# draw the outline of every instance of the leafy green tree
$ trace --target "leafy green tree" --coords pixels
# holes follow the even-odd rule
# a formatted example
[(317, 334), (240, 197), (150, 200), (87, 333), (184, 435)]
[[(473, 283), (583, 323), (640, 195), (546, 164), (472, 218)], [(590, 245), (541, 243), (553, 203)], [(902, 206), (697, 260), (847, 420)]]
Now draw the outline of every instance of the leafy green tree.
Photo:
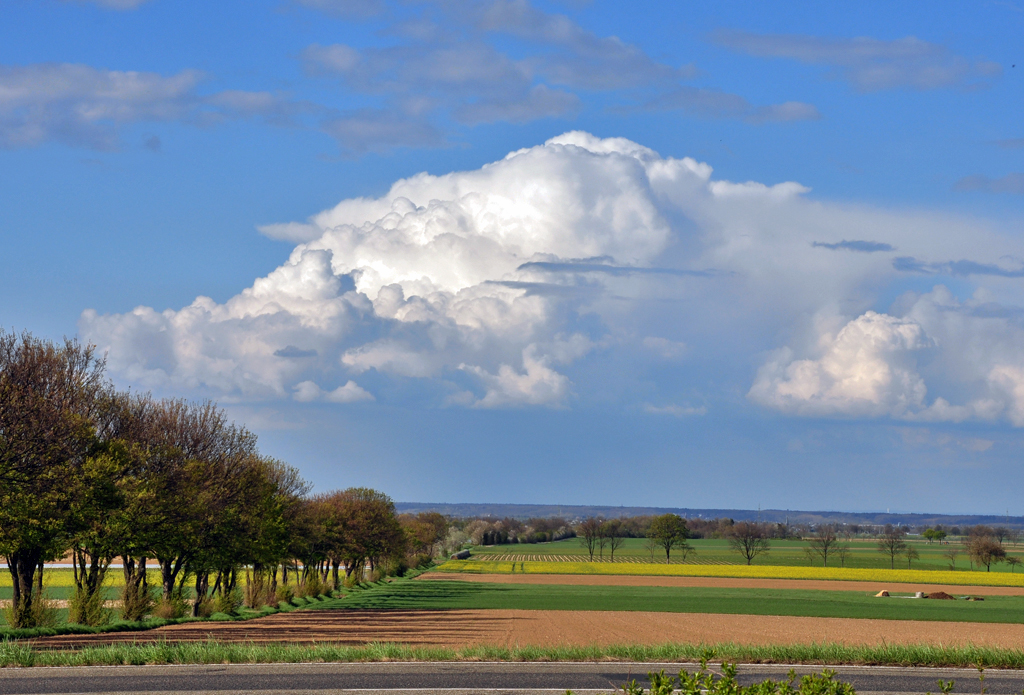
[(670, 562), (671, 551), (675, 549), (681, 551), (684, 560), (689, 553), (694, 551), (687, 541), (689, 534), (686, 520), (675, 514), (665, 514), (653, 518), (648, 531), (648, 538), (656, 542), (658, 546), (666, 552), (666, 565)]
[(93, 348), (68, 339), (61, 344), (35, 338), (28, 333), (18, 335), (0, 330), (0, 553), (6, 560), (13, 581), (12, 624), (17, 627), (32, 627), (39, 618), (35, 603), (41, 594), (41, 568), (43, 561), (61, 556), (69, 548), (75, 528), (71, 510), (81, 492), (82, 473), (95, 440), (93, 417), (98, 395), (104, 385), (104, 361), (96, 356)]
[(993, 536), (985, 535), (976, 535), (969, 538), (967, 550), (972, 561), (980, 565), (986, 565), (986, 571), (991, 571), (991, 564), (997, 564), (1005, 560), (1007, 555), (1005, 550)]

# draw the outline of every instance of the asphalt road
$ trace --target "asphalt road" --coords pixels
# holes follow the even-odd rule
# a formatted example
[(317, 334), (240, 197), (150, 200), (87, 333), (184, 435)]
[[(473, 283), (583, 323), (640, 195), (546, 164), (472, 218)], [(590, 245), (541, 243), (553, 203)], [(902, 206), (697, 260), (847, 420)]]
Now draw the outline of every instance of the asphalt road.
[[(586, 663), (460, 663), (289, 664), (261, 665), (163, 666), (0, 669), (0, 694), (145, 693), (167, 695), (182, 693), (215, 693), (222, 695), (246, 693), (274, 694), (339, 693), (415, 693), (419, 695), (451, 693), (506, 693), (524, 695), (531, 693), (564, 693), (567, 688), (579, 693), (609, 693), (634, 678), (646, 685), (646, 672), (662, 670), (675, 674), (684, 664)], [(861, 695), (889, 693), (938, 693), (937, 679), (956, 680), (955, 694), (981, 693), (977, 670), (882, 667), (834, 667), (841, 679), (851, 683)], [(985, 691), (991, 695), (1006, 695), (1024, 691), (1024, 671), (985, 671)], [(784, 678), (790, 666), (739, 665), (739, 678), (745, 684), (769, 678)], [(822, 667), (793, 666), (798, 673), (820, 672)]]

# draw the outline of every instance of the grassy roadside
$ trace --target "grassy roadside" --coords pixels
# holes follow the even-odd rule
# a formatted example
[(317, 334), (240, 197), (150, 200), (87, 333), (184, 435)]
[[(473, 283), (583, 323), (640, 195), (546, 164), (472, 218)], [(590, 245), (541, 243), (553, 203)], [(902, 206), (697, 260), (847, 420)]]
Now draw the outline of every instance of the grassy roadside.
[(609, 661), (692, 663), (701, 659), (734, 661), (740, 663), (830, 665), (875, 665), (949, 667), (1024, 668), (1024, 651), (992, 648), (915, 645), (885, 645), (878, 647), (852, 647), (836, 644), (817, 644), (782, 646), (746, 646), (727, 643), (698, 645), (683, 644), (562, 647), (549, 648), (531, 647), (415, 648), (400, 644), (380, 643), (357, 647), (322, 644), (315, 645), (195, 643), (124, 644), (62, 651), (38, 650), (25, 643), (0, 640), (0, 667), (196, 664), (422, 661), (588, 662)]
[(481, 574), (560, 574), (674, 576), (857, 581), (895, 584), (904, 583), (943, 585), (1024, 587), (1024, 573), (950, 571), (946, 570), (921, 570), (775, 566), (769, 565), (696, 565), (612, 562), (503, 561), (471, 560), (449, 560), (435, 569), (441, 572)]

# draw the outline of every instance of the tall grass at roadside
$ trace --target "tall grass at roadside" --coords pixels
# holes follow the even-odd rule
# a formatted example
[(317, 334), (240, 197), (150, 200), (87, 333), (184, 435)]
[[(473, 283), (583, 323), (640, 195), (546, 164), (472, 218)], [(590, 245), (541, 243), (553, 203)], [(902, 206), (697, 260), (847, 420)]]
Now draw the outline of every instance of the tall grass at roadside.
[(529, 561), (519, 562), (472, 560), (449, 560), (435, 569), (445, 572), (475, 574), (567, 574), (677, 576), (852, 581), (956, 585), (1024, 587), (1024, 571), (1020, 574), (957, 571), (775, 566), (763, 565), (676, 565), (649, 563), (618, 563)]
[(1024, 668), (1024, 651), (986, 647), (930, 645), (886, 645), (870, 647), (854, 647), (831, 643), (799, 645), (686, 644), (542, 647), (524, 646), (509, 647), (485, 646), (456, 649), (440, 647), (411, 647), (399, 644), (379, 643), (356, 647), (325, 643), (309, 645), (283, 644), (232, 644), (219, 642), (124, 644), (69, 650), (43, 650), (24, 642), (0, 641), (0, 667), (176, 664), (280, 663), (422, 661), (587, 662), (610, 661), (692, 663), (704, 658), (750, 663), (959, 667)]

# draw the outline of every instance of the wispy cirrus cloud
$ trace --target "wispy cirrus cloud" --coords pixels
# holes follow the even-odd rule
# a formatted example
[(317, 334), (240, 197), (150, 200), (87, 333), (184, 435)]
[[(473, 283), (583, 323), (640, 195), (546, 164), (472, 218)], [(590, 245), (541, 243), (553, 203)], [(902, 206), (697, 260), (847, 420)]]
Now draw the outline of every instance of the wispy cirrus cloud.
[(736, 31), (722, 31), (712, 35), (715, 42), (730, 49), (759, 57), (792, 59), (807, 64), (828, 66), (833, 69), (833, 76), (845, 80), (862, 93), (893, 89), (927, 90), (941, 88), (969, 88), (987, 85), (1002, 74), (1001, 65), (984, 59), (971, 59), (958, 55), (943, 45), (924, 41), (912, 36), (894, 40), (881, 40), (868, 37), (836, 38), (802, 35), (760, 34)]
[(648, 101), (642, 106), (642, 110), (654, 111), (678, 110), (703, 118), (737, 118), (756, 124), (772, 122), (783, 122), (821, 119), (821, 115), (814, 105), (801, 102), (791, 102), (757, 107), (742, 96), (712, 89), (681, 85)]
[[(335, 79), (344, 90), (378, 100), (372, 108), (391, 114), (394, 120), (421, 124), (420, 137), (411, 139), (434, 144), (426, 135), (449, 132), (446, 122), (464, 126), (500, 122), (523, 123), (545, 118), (570, 119), (585, 108), (588, 95), (600, 94), (612, 97), (612, 109), (634, 111), (638, 100), (643, 110), (675, 110), (702, 118), (736, 118), (757, 124), (819, 119), (820, 115), (814, 105), (793, 101), (763, 105), (753, 104), (741, 96), (706, 87), (700, 88), (685, 84), (699, 76), (693, 64), (674, 65), (656, 59), (637, 46), (613, 36), (600, 36), (564, 15), (541, 10), (525, 0), (437, 0), (433, 2), (389, 3), (386, 11), (374, 2), (375, 15), (388, 17), (381, 45), (312, 44), (302, 54), (303, 67), (310, 76)], [(381, 149), (407, 144), (396, 132), (383, 133), (377, 145), (361, 139), (363, 149)], [(301, 4), (330, 11), (337, 4), (330, 0), (302, 0)]]
[(293, 0), (299, 5), (347, 19), (364, 19), (376, 16), (386, 12), (388, 6), (381, 0)]
[(94, 4), (102, 8), (122, 11), (127, 10), (133, 10), (150, 1), (148, 0), (62, 0), (60, 1), (68, 3)]
[(903, 272), (912, 272), (936, 275), (963, 276), (982, 275), (1012, 278), (1024, 277), (1024, 268), (1004, 268), (994, 264), (984, 263), (968, 260), (959, 260), (934, 263), (925, 262), (913, 257), (898, 257), (893, 260), (893, 266), (895, 270)]
[(259, 117), (278, 125), (290, 124), (296, 116), (317, 108), (310, 104), (290, 101), (285, 97), (266, 92), (232, 90), (203, 94), (198, 90), (205, 77), (200, 71), (186, 70), (169, 76), (148, 72), (104, 70), (85, 65), (61, 63), (45, 63), (22, 66), (0, 66), (0, 148), (32, 147), (48, 141), (100, 149), (113, 149), (118, 146), (120, 129), (129, 124), (180, 121), (203, 125), (225, 120)]
[(896, 251), (895, 247), (887, 243), (862, 240), (841, 240), (843, 241), (831, 243), (816, 241), (812, 242), (812, 247), (834, 250), (846, 250), (865, 253)]
[(975, 175), (962, 178), (954, 185), (954, 189), (960, 191), (983, 191), (995, 193), (1006, 193), (1020, 195), (1024, 195), (1024, 172), (1013, 172), (995, 179), (982, 175)]

